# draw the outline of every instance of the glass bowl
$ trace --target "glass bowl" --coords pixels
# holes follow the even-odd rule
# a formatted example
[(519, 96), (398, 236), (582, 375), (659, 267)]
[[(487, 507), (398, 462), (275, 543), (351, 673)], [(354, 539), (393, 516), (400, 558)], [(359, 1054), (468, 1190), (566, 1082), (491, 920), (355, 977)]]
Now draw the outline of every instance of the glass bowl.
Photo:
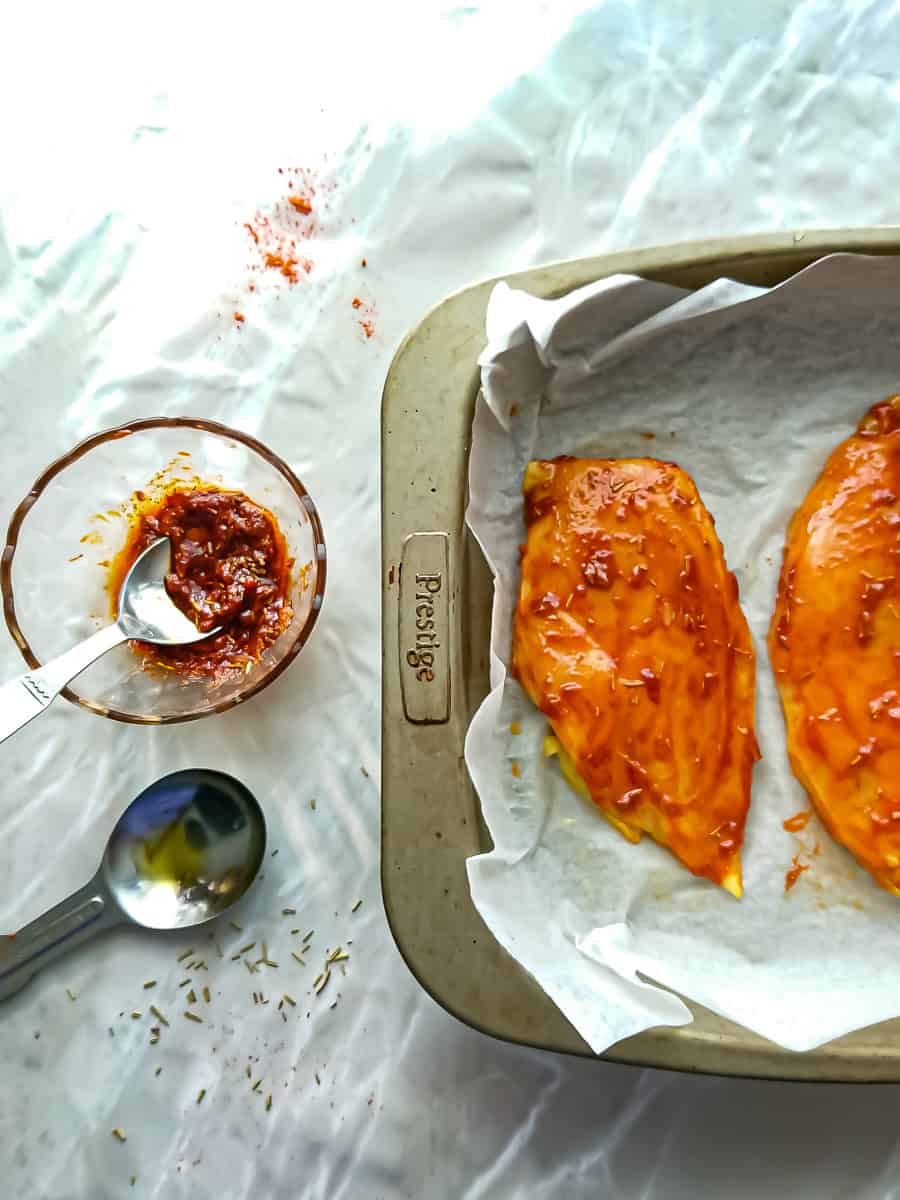
[(274, 514), (293, 560), (289, 597), (294, 612), (288, 627), (245, 673), (219, 680), (190, 678), (155, 667), (145, 667), (129, 644), (108, 652), (63, 690), (66, 698), (93, 712), (117, 720), (150, 725), (191, 720), (230, 708), (254, 695), (285, 670), (307, 640), (322, 605), (326, 573), (325, 545), (319, 517), (311, 498), (287, 465), (255, 439), (213, 422), (185, 417), (141, 420), (91, 436), (45, 470), (12, 515), (0, 566), (0, 586), (7, 625), (29, 667), (38, 667), (112, 620), (108, 588), (109, 564), (125, 542), (134, 493), (141, 490), (150, 497), (180, 483), (198, 482), (241, 491)]

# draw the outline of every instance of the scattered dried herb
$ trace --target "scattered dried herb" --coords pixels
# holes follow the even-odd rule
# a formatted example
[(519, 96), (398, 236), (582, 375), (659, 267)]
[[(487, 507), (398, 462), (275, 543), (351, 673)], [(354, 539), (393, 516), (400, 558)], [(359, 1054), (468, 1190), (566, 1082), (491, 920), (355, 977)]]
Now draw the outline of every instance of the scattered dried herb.
[(321, 994), (327, 986), (331, 975), (330, 971), (326, 969), (324, 973), (319, 978), (321, 982), (316, 986), (314, 983), (314, 989), (317, 995)]

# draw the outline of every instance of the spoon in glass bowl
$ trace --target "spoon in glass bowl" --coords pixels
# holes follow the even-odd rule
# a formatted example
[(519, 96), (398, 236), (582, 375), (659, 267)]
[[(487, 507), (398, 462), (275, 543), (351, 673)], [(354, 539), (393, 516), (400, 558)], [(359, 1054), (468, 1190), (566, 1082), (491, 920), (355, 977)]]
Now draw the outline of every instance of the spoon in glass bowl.
[(0, 937), (0, 1000), (22, 989), (37, 970), (102, 930), (125, 922), (155, 930), (171, 930), (198, 925), (221, 915), (246, 893), (259, 871), (265, 854), (266, 830), (263, 812), (251, 792), (235, 778), (214, 770), (190, 769), (173, 773), (151, 784), (132, 801), (113, 829), (97, 873), (90, 882), (13, 935)]
[(165, 576), (170, 569), (171, 547), (169, 537), (160, 537), (139, 555), (126, 575), (119, 592), (117, 620), (38, 669), (28, 671), (0, 687), (0, 743), (45, 710), (65, 686), (104, 653), (128, 640), (137, 640), (160, 645), (187, 645), (219, 633), (220, 627), (203, 632), (175, 605), (165, 588)]

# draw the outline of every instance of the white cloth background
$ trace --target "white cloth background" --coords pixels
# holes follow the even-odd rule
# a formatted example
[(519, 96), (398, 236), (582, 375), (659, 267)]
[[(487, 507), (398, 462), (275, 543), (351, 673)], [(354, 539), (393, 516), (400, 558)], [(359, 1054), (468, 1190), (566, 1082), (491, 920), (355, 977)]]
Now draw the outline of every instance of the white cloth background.
[[(294, 466), (320, 506), (329, 547), (329, 594), (314, 638), (290, 672), (245, 708), (186, 727), (149, 730), (107, 723), (63, 703), (0, 749), (0, 928), (16, 927), (87, 878), (120, 807), (149, 780), (180, 765), (211, 763), (242, 776), (266, 804), (276, 857), (241, 922), (284, 947), (280, 907), (294, 905), (324, 945), (354, 939), (337, 1009), (303, 1000), (289, 1023), (256, 1012), (236, 973), (215, 966), (210, 1022), (202, 1029), (177, 1019), (175, 945), (122, 933), (48, 971), (0, 1013), (0, 1173), (4, 1198), (269, 1197), (693, 1197), (702, 1194), (885, 1197), (896, 1188), (894, 1088), (796, 1086), (690, 1078), (565, 1059), (491, 1042), (447, 1017), (414, 983), (391, 943), (378, 893), (379, 634), (378, 414), (382, 378), (402, 333), (451, 288), (545, 260), (715, 234), (896, 221), (900, 163), (900, 109), (895, 56), (900, 19), (889, 3), (774, 3), (732, 6), (694, 0), (468, 6), (440, 12), (418, 4), (67, 6), (40, 4), (3, 13), (0, 113), (0, 523), (47, 460), (90, 431), (134, 416), (192, 411), (259, 435)], [(250, 245), (242, 223), (286, 194), (277, 167), (311, 167), (330, 206), (309, 249), (315, 270), (292, 290), (267, 272), (248, 296)], [(173, 1026), (155, 1049), (126, 1011), (148, 1004), (139, 984), (152, 976)], [(274, 1096), (270, 1114), (249, 1092), (243, 1066), (251, 1053)], [(360, 332), (353, 296), (374, 305), (374, 337)], [(21, 663), (4, 634), (0, 667), (11, 674)]]

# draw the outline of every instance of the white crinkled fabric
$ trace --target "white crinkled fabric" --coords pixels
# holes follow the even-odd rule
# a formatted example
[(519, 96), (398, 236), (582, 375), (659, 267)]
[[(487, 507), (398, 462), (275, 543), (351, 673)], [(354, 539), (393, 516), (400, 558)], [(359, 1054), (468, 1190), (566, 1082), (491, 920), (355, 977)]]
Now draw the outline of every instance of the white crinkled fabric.
[[(148, 781), (182, 765), (215, 765), (242, 777), (266, 805), (275, 857), (239, 921), (286, 955), (281, 907), (292, 906), (323, 947), (353, 941), (336, 1009), (311, 997), (302, 973), (281, 985), (299, 1000), (288, 1021), (254, 1004), (236, 963), (213, 965), (208, 1022), (197, 1027), (179, 1018), (177, 942), (121, 931), (46, 972), (0, 1012), (0, 1175), (4, 1200), (125, 1197), (206, 1198), (630, 1197), (889, 1196), (897, 1170), (893, 1088), (806, 1086), (682, 1077), (562, 1058), (492, 1042), (451, 1019), (414, 983), (391, 942), (378, 891), (379, 649), (379, 401), (384, 374), (403, 333), (449, 290), (550, 259), (718, 234), (892, 222), (900, 176), (900, 113), (895, 54), (900, 21), (889, 3), (568, 3), (548, 5), (210, 6), (31, 5), (4, 12), (0, 102), (0, 523), (50, 459), (93, 430), (140, 416), (192, 412), (254, 433), (289, 461), (318, 502), (329, 548), (326, 606), (312, 640), (287, 674), (244, 708), (182, 728), (141, 729), (101, 720), (62, 702), (0, 749), (0, 929), (19, 926), (89, 877), (118, 811)], [(296, 286), (262, 269), (244, 225), (285, 197), (283, 169), (300, 166), (316, 180), (320, 222), (304, 250), (315, 265)], [(156, 1048), (129, 1011), (147, 1007), (146, 978), (172, 1024)], [(248, 1055), (273, 1102), (269, 1113), (245, 1076)], [(22, 662), (4, 634), (0, 667), (9, 676)]]

